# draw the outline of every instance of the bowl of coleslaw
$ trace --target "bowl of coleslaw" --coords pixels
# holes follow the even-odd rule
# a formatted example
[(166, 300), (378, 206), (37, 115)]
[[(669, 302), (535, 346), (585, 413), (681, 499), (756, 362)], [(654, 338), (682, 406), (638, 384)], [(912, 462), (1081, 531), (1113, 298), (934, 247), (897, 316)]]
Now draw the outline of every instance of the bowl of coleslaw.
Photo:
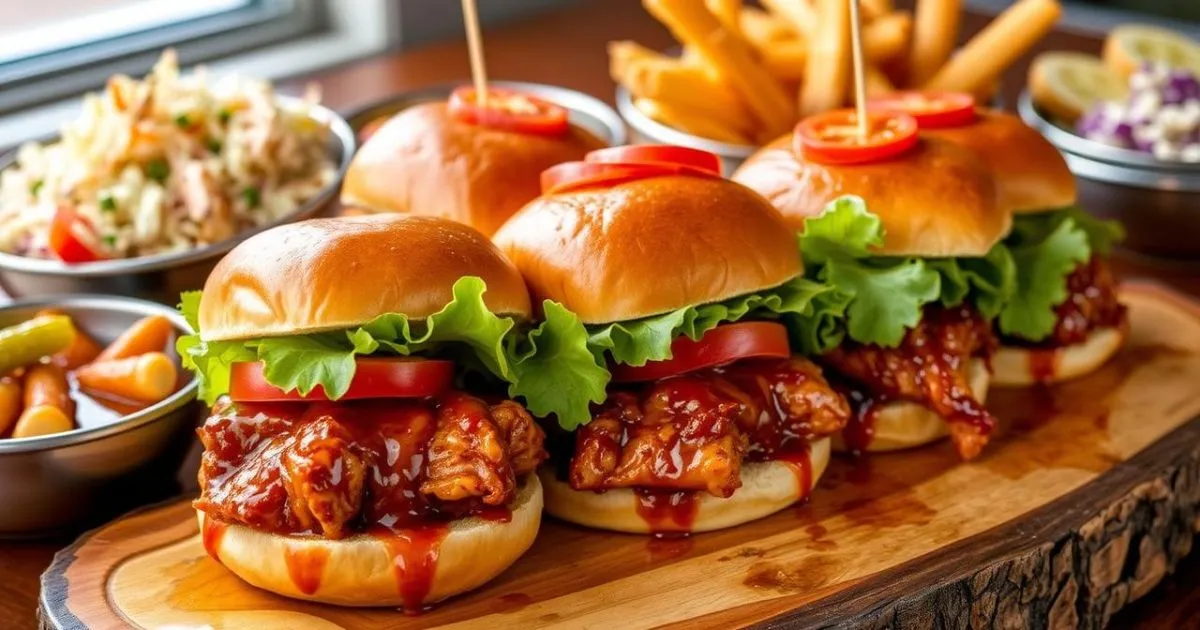
[(182, 290), (200, 288), (215, 262), (241, 240), (270, 227), (320, 214), (335, 202), (338, 187), (355, 149), (354, 133), (344, 118), (320, 104), (314, 90), (301, 97), (279, 96), (268, 82), (232, 75), (212, 82), (201, 67), (189, 75), (181, 75), (173, 53), (167, 51), (144, 80), (113, 76), (104, 91), (84, 97), (82, 114), (49, 141), (28, 143), (0, 158), (0, 289), (12, 297), (67, 293), (103, 293), (142, 297), (173, 304)]

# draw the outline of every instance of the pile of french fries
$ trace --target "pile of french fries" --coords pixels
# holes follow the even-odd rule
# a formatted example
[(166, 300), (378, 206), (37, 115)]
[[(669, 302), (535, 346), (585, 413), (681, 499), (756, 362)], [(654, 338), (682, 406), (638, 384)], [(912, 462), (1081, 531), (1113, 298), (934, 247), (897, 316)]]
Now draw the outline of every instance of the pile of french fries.
[[(647, 11), (667, 27), (684, 48), (681, 56), (668, 56), (628, 40), (609, 43), (610, 75), (630, 92), (635, 106), (650, 118), (684, 132), (727, 143), (754, 145), (768, 142), (789, 131), (801, 117), (851, 104), (852, 82), (849, 0), (761, 0), (762, 9), (743, 5), (742, 0), (642, 0)], [(915, 14), (893, 8), (892, 0), (860, 0), (866, 93), (870, 98), (906, 88), (969, 92), (984, 100), (992, 97), (1001, 74), (1050, 30), (1062, 12), (1058, 0), (1020, 0), (956, 52), (963, 0), (917, 0)]]

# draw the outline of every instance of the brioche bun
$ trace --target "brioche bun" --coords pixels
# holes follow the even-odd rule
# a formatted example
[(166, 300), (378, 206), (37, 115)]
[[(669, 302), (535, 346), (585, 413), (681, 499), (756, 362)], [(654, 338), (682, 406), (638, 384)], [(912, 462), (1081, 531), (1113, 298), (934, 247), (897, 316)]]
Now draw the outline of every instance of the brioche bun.
[(588, 324), (630, 320), (771, 288), (791, 280), (803, 272), (794, 233), (765, 199), (743, 186), (715, 177), (661, 176), (624, 183), (607, 188), (570, 191), (537, 199), (518, 212), (493, 238), (522, 272), (535, 299), (557, 300)]
[(1026, 124), (1017, 116), (997, 111), (979, 110), (976, 122), (964, 126), (924, 130), (928, 135), (946, 139), (974, 151), (990, 168), (995, 179), (1000, 207), (1015, 213), (1040, 212), (1070, 206), (1076, 202), (1077, 194), (1075, 178), (1058, 149), (1036, 130)]
[[(884, 452), (908, 449), (929, 444), (949, 435), (949, 430), (945, 419), (925, 406), (909, 401), (893, 401), (882, 406), (874, 417), (873, 434), (865, 449), (866, 452)], [(991, 376), (983, 359), (972, 359), (968, 365), (970, 386), (978, 402), (985, 402)], [(849, 452), (848, 448), (840, 433), (833, 437), (833, 449), (837, 452)]]
[[(287, 597), (347, 606), (398, 606), (410, 604), (402, 598), (392, 551), (378, 538), (361, 534), (338, 540), (314, 536), (282, 535), (256, 530), (242, 524), (228, 524), (215, 550), (221, 563), (243, 580), (255, 586)], [(542, 489), (537, 476), (530, 474), (521, 481), (516, 496), (510, 504), (511, 520), (507, 522), (470, 518), (451, 521), (448, 534), (439, 542), (437, 563), (429, 592), (422, 604), (429, 604), (479, 587), (509, 567), (532, 545), (539, 528), (543, 503)], [(326, 558), (312, 593), (306, 593), (295, 584), (286, 559), (290, 552), (293, 556)], [(197, 510), (198, 519), (203, 532), (206, 513)]]
[(446, 219), (400, 215), (375, 215), (332, 219), (317, 219), (280, 226), (252, 236), (228, 253), (208, 276), (199, 308), (200, 334), (205, 341), (292, 335), (353, 327), (388, 312), (404, 313), (411, 318), (423, 318), (442, 309), (452, 298), (452, 286), (463, 276), (479, 276), (487, 285), (484, 301), (494, 313), (528, 319), (531, 314), (529, 296), (519, 272), (486, 237), (471, 228)]
[(572, 125), (566, 135), (549, 136), (501, 130), (460, 122), (450, 115), (446, 102), (426, 103), (406, 109), (388, 121), (358, 150), (345, 176), (341, 199), (344, 204), (362, 206), (377, 212), (398, 212), (437, 216), (465, 223), (491, 236), (513, 213), (540, 194), (540, 175), (543, 170), (560, 163), (582, 159), (587, 152), (606, 146), (604, 142), (585, 130)]
[(993, 357), (994, 377), (996, 386), (1013, 387), (1054, 383), (1072, 379), (1092, 372), (1098, 369), (1120, 350), (1128, 331), (1123, 327), (1107, 327), (1091, 331), (1084, 342), (1053, 348), (1033, 348), (1002, 345)]
[(829, 202), (843, 195), (862, 196), (868, 209), (880, 218), (886, 232), (883, 246), (874, 250), (876, 254), (932, 257), (981, 256), (1006, 235), (1011, 227), (1011, 214), (998, 206), (995, 184), (986, 165), (972, 152), (940, 138), (923, 137), (914, 149), (892, 159), (864, 164), (831, 165), (800, 159), (793, 149), (793, 136), (789, 133), (757, 151), (733, 174), (732, 179), (761, 193), (779, 209), (796, 232), (802, 230), (805, 218), (819, 216)]
[[(794, 469), (787, 463), (779, 461), (745, 462), (741, 469), (742, 486), (728, 498), (721, 498), (702, 491), (695, 493), (695, 518), (688, 532), (703, 532), (732, 527), (764, 517), (786, 508), (807, 496), (812, 488), (803, 488)], [(633, 490), (625, 488), (609, 490), (602, 493), (573, 490), (567, 482), (558, 479), (552, 466), (543, 466), (539, 471), (545, 491), (546, 512), (559, 519), (592, 528), (638, 534), (663, 533), (661, 529), (652, 532), (649, 524), (638, 513), (638, 497)], [(810, 443), (811, 484), (814, 488), (827, 467), (830, 457), (830, 440), (826, 438)]]

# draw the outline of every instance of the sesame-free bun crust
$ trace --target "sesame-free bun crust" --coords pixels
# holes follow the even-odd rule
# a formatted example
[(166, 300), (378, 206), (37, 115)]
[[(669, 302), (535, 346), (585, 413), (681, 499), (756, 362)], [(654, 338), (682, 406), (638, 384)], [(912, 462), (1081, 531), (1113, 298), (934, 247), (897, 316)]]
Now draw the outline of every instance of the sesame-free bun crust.
[(932, 129), (923, 133), (949, 140), (976, 152), (991, 169), (996, 183), (1000, 206), (1014, 213), (1038, 212), (1057, 209), (1074, 204), (1077, 198), (1076, 181), (1061, 153), (1042, 135), (1015, 115), (989, 110), (979, 110), (975, 123), (959, 127)]
[[(1031, 349), (1026, 347), (1001, 345), (993, 358), (996, 386), (1019, 387), (1042, 383), (1055, 383), (1080, 377), (1098, 369), (1120, 350), (1128, 331), (1123, 327), (1107, 327), (1092, 331), (1084, 342), (1048, 349)], [(1034, 374), (1034, 362), (1046, 361), (1046, 365), (1038, 367), (1039, 371), (1046, 368), (1047, 374)], [(1034, 353), (1044, 353), (1043, 357), (1034, 358)]]
[(995, 185), (986, 164), (971, 151), (943, 139), (924, 136), (914, 149), (893, 159), (866, 164), (828, 165), (798, 158), (793, 149), (793, 135), (779, 138), (751, 156), (733, 175), (734, 180), (760, 192), (776, 206), (795, 230), (800, 231), (806, 218), (819, 216), (829, 202), (843, 195), (862, 196), (869, 211), (880, 217), (886, 233), (883, 246), (874, 251), (880, 255), (951, 256), (982, 256), (1010, 231), (1012, 216), (998, 205)]
[(663, 176), (633, 181), (602, 189), (589, 189), (550, 195), (533, 201), (512, 218), (494, 237), (495, 242), (521, 270), (536, 301), (549, 298), (561, 303), (587, 323), (605, 323), (635, 319), (698, 304), (709, 303), (777, 286), (801, 274), (802, 268), (794, 234), (782, 218), (763, 197), (744, 187), (716, 177)]
[[(789, 507), (809, 494), (812, 488), (802, 488), (799, 477), (789, 464), (777, 461), (743, 463), (741, 471), (742, 486), (726, 499), (701, 491), (695, 494), (695, 517), (690, 532), (703, 532), (731, 527), (759, 519)], [(601, 493), (573, 490), (568, 483), (557, 478), (552, 466), (543, 466), (539, 471), (545, 491), (546, 512), (559, 519), (597, 529), (643, 534), (651, 533), (649, 525), (638, 513), (638, 497), (633, 490), (625, 488), (610, 490)], [(814, 488), (826, 469), (830, 458), (830, 440), (826, 438), (810, 443), (811, 480)], [(653, 533), (664, 533), (661, 529)]]
[[(221, 563), (237, 576), (254, 586), (288, 597), (346, 606), (395, 607), (412, 603), (403, 601), (392, 554), (384, 542), (370, 535), (358, 535), (338, 540), (312, 536), (289, 536), (260, 531), (241, 524), (228, 524), (216, 550)], [(437, 562), (429, 593), (422, 604), (429, 604), (479, 587), (509, 567), (532, 545), (539, 528), (543, 503), (542, 488), (536, 475), (527, 475), (510, 505), (511, 519), (508, 523), (469, 517), (453, 522), (439, 545)], [(285, 558), (289, 552), (300, 557), (326, 556), (314, 593), (304, 593), (293, 581)], [(202, 532), (207, 517), (203, 511), (196, 511)]]
[[(894, 401), (880, 408), (874, 418), (873, 436), (865, 448), (866, 452), (884, 452), (908, 449), (932, 443), (950, 435), (945, 419), (926, 407), (910, 401)], [(972, 359), (968, 365), (970, 385), (977, 401), (981, 403), (985, 402), (991, 376), (984, 361), (980, 359)], [(833, 436), (833, 450), (837, 452), (849, 451), (841, 435)]]
[(204, 340), (224, 340), (300, 334), (353, 327), (390, 311), (405, 314), (412, 318), (423, 318), (442, 309), (452, 298), (452, 286), (463, 276), (479, 276), (487, 285), (484, 301), (494, 313), (525, 318), (530, 317), (530, 299), (518, 271), (485, 236), (467, 226), (444, 219), (401, 215), (379, 215), (331, 219), (317, 219), (275, 227), (243, 241), (221, 260), (207, 278), (199, 310), (201, 334)]
[(540, 173), (558, 163), (582, 159), (587, 152), (604, 147), (605, 143), (587, 131), (573, 126), (562, 136), (547, 136), (500, 130), (459, 122), (449, 114), (446, 102), (426, 103), (406, 109), (387, 122), (357, 152), (346, 174), (341, 196), (344, 204), (362, 206), (377, 212), (399, 212), (437, 216), (463, 222), (490, 236), (514, 213), (540, 193)]

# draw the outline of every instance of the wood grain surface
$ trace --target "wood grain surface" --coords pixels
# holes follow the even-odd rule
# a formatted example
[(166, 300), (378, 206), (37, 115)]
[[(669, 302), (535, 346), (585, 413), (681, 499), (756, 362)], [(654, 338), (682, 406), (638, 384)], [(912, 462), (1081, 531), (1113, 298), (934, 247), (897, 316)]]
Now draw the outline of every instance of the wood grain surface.
[(953, 625), (954, 619), (990, 619), (1005, 627), (1058, 623), (1100, 628), (1126, 602), (1149, 591), (1190, 548), (1200, 504), (1200, 340), (1200, 311), (1194, 303), (1158, 287), (1137, 285), (1124, 290), (1133, 323), (1129, 346), (1096, 374), (1053, 389), (998, 390), (991, 406), (1005, 422), (1004, 432), (979, 460), (962, 465), (948, 443), (901, 453), (835, 460), (808, 504), (741, 527), (668, 541), (586, 530), (548, 519), (528, 555), (483, 589), (449, 601), (420, 616), (407, 617), (393, 609), (347, 609), (293, 601), (246, 586), (205, 554), (187, 501), (140, 513), (101, 528), (61, 554), (43, 580), (48, 616), (59, 627), (110, 627), (125, 620), (142, 627), (211, 625), (216, 628), (391, 628), (475, 624), (499, 627), (727, 627), (765, 621), (814, 627), (836, 621), (851, 627)]

